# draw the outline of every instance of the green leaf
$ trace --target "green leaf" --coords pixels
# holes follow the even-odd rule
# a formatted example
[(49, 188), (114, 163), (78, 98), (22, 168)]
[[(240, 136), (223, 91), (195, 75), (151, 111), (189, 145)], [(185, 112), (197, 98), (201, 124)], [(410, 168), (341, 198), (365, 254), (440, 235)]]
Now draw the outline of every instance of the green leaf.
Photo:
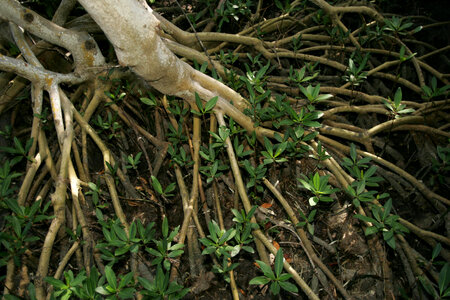
[(95, 287), (95, 291), (100, 294), (106, 296), (111, 294), (104, 286), (100, 286), (96, 288)]
[(22, 230), (21, 225), (17, 217), (16, 216), (12, 216), (10, 219), (13, 228), (15, 233), (18, 238), (21, 238), (22, 234)]
[(130, 283), (133, 277), (133, 272), (129, 272), (131, 273), (126, 274), (121, 280), (118, 287), (119, 290), (123, 289), (126, 285)]
[(252, 285), (263, 285), (268, 283), (269, 281), (270, 283), (270, 279), (264, 276), (259, 276), (257, 277), (256, 277), (250, 280), (249, 284)]
[(118, 294), (119, 299), (130, 299), (134, 297), (136, 291), (135, 288), (129, 287), (120, 291)]
[(9, 209), (11, 209), (17, 216), (21, 216), (24, 214), (23, 209), (19, 206), (16, 198), (9, 198), (5, 200), (5, 201)]
[(164, 237), (167, 237), (168, 235), (168, 229), (169, 231), (168, 225), (168, 221), (167, 217), (164, 217), (162, 225), (162, 232)]
[(276, 254), (275, 261), (275, 274), (277, 278), (280, 276), (281, 272), (283, 269), (283, 261), (284, 257), (283, 256), (283, 252), (281, 248), (279, 248)]
[(148, 279), (142, 277), (138, 277), (139, 284), (140, 282), (141, 284), (142, 285), (144, 289), (149, 290), (153, 290), (154, 286), (153, 282), (152, 284)]
[(385, 241), (391, 248), (395, 250), (396, 245), (395, 240), (394, 234), (393, 230), (388, 230), (390, 231), (383, 231), (383, 237)]
[(25, 150), (20, 142), (17, 137), (14, 137), (14, 141), (15, 147), (19, 152), (21, 154), (26, 155)]
[(400, 104), (402, 99), (402, 92), (400, 87), (399, 87), (396, 92), (394, 96), (394, 104), (397, 108)]
[(370, 226), (372, 227), (367, 227), (365, 231), (365, 235), (368, 236), (374, 234), (378, 232), (378, 228), (374, 226)]
[(298, 291), (298, 290), (297, 286), (289, 282), (281, 281), (279, 281), (281, 288), (285, 290), (293, 293), (297, 293)]
[(418, 278), (421, 283), (421, 284), (427, 293), (434, 297), (436, 297), (436, 293), (433, 287), (429, 281), (423, 276), (419, 276)]
[(105, 268), (105, 275), (109, 285), (115, 290), (117, 289), (116, 277), (114, 272), (111, 267), (112, 266), (107, 265)]
[(284, 273), (280, 275), (278, 279), (280, 281), (285, 281), (289, 280), (292, 276), (292, 275), (288, 273)]
[(67, 288), (66, 284), (60, 280), (57, 279), (52, 277), (46, 277), (44, 280), (50, 284), (54, 286), (54, 288), (58, 289), (62, 289)]
[(385, 220), (389, 215), (392, 208), (392, 199), (390, 199), (385, 203), (384, 208), (384, 210), (382, 219)]
[(450, 283), (450, 265), (447, 261), (443, 267), (440, 272), (439, 274), (439, 278), (438, 282), (440, 295), (443, 295), (444, 292), (448, 287)]
[(118, 235), (117, 236), (123, 241), (127, 241), (128, 239), (125, 230), (117, 223), (113, 225), (114, 232)]
[(218, 96), (216, 96), (212, 98), (205, 104), (205, 111), (207, 112), (213, 109), (216, 104), (218, 100)]
[(204, 111), (202, 101), (199, 95), (197, 94), (199, 93), (195, 93), (195, 100), (197, 107), (198, 108), (200, 113), (203, 113)]
[(270, 290), (273, 295), (278, 295), (280, 291), (280, 285), (278, 281), (273, 281), (275, 282), (272, 282), (270, 286)]
[(271, 157), (275, 156), (273, 154), (273, 146), (272, 144), (267, 137), (264, 136), (264, 144), (267, 151), (269, 153), (270, 157)]
[(152, 99), (145, 97), (141, 97), (140, 100), (145, 104), (150, 106), (154, 106), (158, 103), (156, 103), (156, 98), (155, 100), (153, 96)]
[(276, 278), (270, 266), (269, 266), (265, 263), (261, 261), (257, 260), (256, 261), (260, 267), (263, 272), (265, 276), (269, 277), (269, 278), (274, 280)]
[(152, 185), (154, 189), (157, 193), (161, 195), (162, 193), (163, 195), (163, 189), (160, 183), (156, 177), (152, 175), (151, 174)]
[(442, 248), (441, 244), (439, 243), (437, 243), (433, 250), (432, 255), (431, 261), (432, 259), (432, 261), (436, 258), (437, 258)]

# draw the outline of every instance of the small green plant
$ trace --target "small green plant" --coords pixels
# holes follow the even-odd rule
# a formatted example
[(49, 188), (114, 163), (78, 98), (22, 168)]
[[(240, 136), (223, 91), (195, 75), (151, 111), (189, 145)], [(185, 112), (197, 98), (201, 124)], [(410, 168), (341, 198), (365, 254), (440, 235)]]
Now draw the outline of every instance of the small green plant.
[(34, 113), (34, 117), (38, 118), (40, 121), (44, 129), (48, 129), (49, 128), (48, 123), (48, 107), (45, 107), (40, 114), (38, 113)]
[(257, 193), (258, 192), (262, 192), (265, 190), (264, 189), (259, 183), (264, 177), (266, 173), (267, 169), (264, 164), (259, 164), (255, 167), (251, 164), (249, 160), (245, 160), (242, 162), (245, 169), (247, 171), (250, 176), (246, 185), (247, 188), (252, 188), (253, 186)]
[(218, 96), (216, 96), (210, 99), (204, 106), (200, 97), (196, 92), (195, 94), (195, 99), (198, 110), (198, 111), (194, 109), (191, 110), (192, 113), (199, 116), (203, 116), (206, 114), (211, 113), (218, 100)]
[(142, 295), (150, 297), (148, 299), (162, 299), (160, 300), (168, 299), (173, 300), (182, 299), (189, 291), (189, 289), (182, 286), (173, 281), (171, 283), (169, 277), (169, 272), (164, 272), (163, 268), (158, 264), (155, 279), (152, 281), (142, 277), (138, 277), (138, 280), (144, 289), (141, 292)]
[[(261, 94), (257, 95), (254, 90), (253, 86), (247, 86), (249, 92), (249, 96), (248, 100), (250, 104), (250, 108), (244, 109), (244, 113), (252, 118), (255, 123), (254, 125), (255, 127), (259, 126), (260, 122), (267, 118), (266, 117), (268, 112), (268, 108), (263, 107), (264, 103), (270, 98), (271, 91), (269, 90)], [(273, 119), (270, 115), (267, 119)]]
[(0, 130), (0, 135), (4, 137), (6, 139), (11, 139), (12, 137), (12, 127), (9, 125), (5, 125), (3, 130)]
[(238, 158), (243, 158), (247, 156), (252, 154), (255, 151), (249, 150), (244, 150), (244, 146), (240, 141), (239, 143), (239, 138), (236, 136), (235, 136), (233, 144), (235, 153)]
[(349, 65), (346, 71), (346, 75), (344, 76), (344, 80), (348, 82), (353, 86), (357, 86), (359, 85), (367, 79), (367, 72), (363, 71), (365, 69), (369, 56), (367, 53), (358, 67), (356, 65), (352, 58), (349, 59)]
[(25, 144), (25, 146), (23, 146), (19, 139), (17, 137), (13, 137), (14, 147), (0, 147), (0, 151), (8, 153), (14, 156), (9, 162), (9, 164), (11, 167), (18, 163), (24, 158), (25, 158), (29, 161), (33, 161), (32, 160), (31, 158), (27, 156), (30, 149), (33, 143), (33, 138), (28, 139)]
[(170, 145), (168, 149), (168, 153), (170, 154), (172, 162), (170, 163), (176, 163), (179, 167), (185, 166), (189, 166), (193, 164), (193, 162), (188, 155), (184, 149), (183, 146), (171, 145)]
[(156, 177), (152, 175), (151, 178), (153, 189), (160, 195), (164, 198), (168, 197), (173, 196), (172, 192), (174, 191), (176, 187), (176, 183), (175, 182), (171, 183), (164, 189), (163, 190), (162, 186)]
[(289, 73), (289, 80), (299, 84), (309, 81), (313, 79), (319, 75), (319, 71), (314, 73), (310, 76), (305, 76), (306, 72), (306, 68), (305, 66), (298, 70), (292, 68), (294, 67), (290, 66)]
[(366, 183), (363, 179), (362, 181), (356, 180), (350, 185), (346, 188), (347, 193), (352, 197), (352, 202), (355, 207), (359, 207), (361, 204), (361, 202), (370, 202), (374, 200), (375, 198), (380, 199), (382, 199), (388, 196), (388, 194), (384, 193), (380, 195), (376, 196), (376, 191), (366, 191)]
[(402, 45), (399, 52), (399, 58), (400, 62), (404, 62), (410, 59), (416, 55), (418, 53), (413, 53), (409, 55), (405, 55), (406, 47)]
[(425, 276), (419, 276), (419, 280), (421, 284), (425, 291), (435, 299), (448, 299), (450, 296), (450, 265), (448, 262), (436, 261), (435, 260), (439, 255), (442, 248), (441, 244), (439, 243), (433, 248), (431, 260), (430, 262), (434, 265), (443, 265), (439, 273), (438, 280), (438, 293), (433, 286)]
[(50, 201), (40, 210), (41, 200), (34, 202), (32, 206), (28, 207), (20, 206), (15, 198), (8, 198), (4, 200), (5, 207), (15, 214), (13, 214), (5, 217), (6, 221), (6, 228), (0, 234), (0, 238), (1, 242), (0, 247), (0, 266), (6, 265), (8, 260), (12, 258), (17, 266), (21, 266), (21, 257), (29, 248), (32, 243), (40, 239), (39, 237), (32, 234), (32, 226), (46, 220), (50, 220), (54, 216), (47, 216), (46, 213), (51, 203)]
[(433, 175), (431, 178), (432, 183), (435, 183), (435, 179), (437, 178), (437, 181), (441, 184), (445, 184), (446, 179), (447, 179), (450, 172), (450, 148), (449, 146), (445, 147), (437, 146), (437, 157), (433, 158), (432, 165)]
[(221, 31), (222, 27), (224, 23), (229, 23), (232, 21), (239, 22), (240, 19), (247, 16), (250, 16), (251, 12), (250, 8), (252, 5), (252, 1), (248, 0), (244, 1), (245, 0), (233, 0), (231, 1), (227, 1), (223, 3), (217, 11), (219, 16), (218, 31)]
[(161, 263), (166, 270), (170, 270), (171, 263), (170, 260), (175, 258), (179, 256), (185, 252), (181, 249), (184, 247), (184, 244), (174, 243), (173, 245), (173, 240), (178, 233), (180, 226), (177, 226), (169, 235), (169, 230), (168, 221), (165, 216), (162, 223), (162, 239), (156, 241), (155, 239), (156, 249), (148, 247), (145, 248), (146, 251), (155, 257), (151, 263), (153, 265), (160, 265)]
[(329, 25), (326, 29), (331, 38), (334, 43), (338, 43), (342, 45), (344, 45), (350, 34), (350, 32), (349, 30), (345, 31), (339, 26), (335, 26), (329, 27)]
[(21, 176), (22, 174), (11, 170), (10, 160), (5, 160), (4, 164), (0, 167), (0, 207), (5, 207), (6, 205), (5, 200), (11, 198), (9, 197), (13, 197), (16, 190), (16, 186), (15, 188), (14, 185), (11, 185), (12, 181), (16, 178)]
[(274, 295), (278, 295), (281, 288), (289, 292), (293, 292), (294, 293), (298, 292), (298, 288), (293, 284), (287, 281), (293, 276), (287, 273), (282, 273), (283, 267), (283, 262), (284, 258), (282, 249), (280, 248), (277, 252), (275, 257), (274, 268), (275, 272), (273, 272), (270, 266), (263, 262), (258, 260), (256, 261), (264, 274), (264, 276), (259, 276), (254, 278), (250, 280), (249, 284), (263, 285), (270, 283), (270, 292)]
[(431, 80), (431, 87), (429, 86), (423, 86), (422, 88), (423, 94), (422, 98), (426, 100), (430, 100), (433, 98), (435, 98), (445, 94), (450, 88), (450, 85), (446, 85), (442, 87), (438, 88), (437, 85), (437, 81), (436, 77), (433, 76)]
[(232, 240), (236, 233), (236, 229), (232, 228), (227, 230), (221, 230), (216, 222), (213, 219), (208, 225), (209, 233), (210, 233), (207, 237), (198, 239), (206, 247), (202, 253), (203, 255), (208, 254), (215, 253), (218, 258), (224, 256), (228, 258), (235, 256), (239, 252), (240, 248), (235, 249), (233, 246), (226, 244), (231, 240)]
[(314, 235), (314, 226), (313, 222), (317, 211), (318, 210), (314, 209), (307, 216), (300, 210), (298, 210), (299, 214), (303, 221), (301, 221), (297, 224), (295, 225), (298, 227), (304, 227), (306, 226), (307, 231), (312, 235)]
[(148, 245), (154, 241), (155, 234), (155, 230), (154, 227), (155, 223), (153, 222), (148, 223), (144, 228), (144, 226), (140, 220), (139, 219), (136, 221), (136, 225), (140, 240), (140, 242), (144, 247)]
[(246, 77), (242, 76), (239, 78), (246, 84), (250, 92), (251, 87), (253, 87), (255, 91), (260, 92), (258, 93), (264, 94), (265, 92), (264, 88), (266, 77), (266, 73), (267, 73), (270, 66), (270, 62), (269, 62), (263, 67), (262, 67), (257, 71), (251, 71), (247, 64), (246, 67), (247, 71), (246, 73)]
[(112, 113), (108, 111), (105, 121), (100, 115), (97, 115), (97, 119), (93, 119), (95, 120), (93, 121), (96, 126), (100, 128), (98, 133), (101, 133), (105, 131), (109, 131), (112, 133), (108, 134), (108, 139), (113, 139), (111, 138), (117, 137), (117, 131), (123, 127), (116, 121), (116, 115), (112, 116), (114, 115)]
[(131, 154), (127, 156), (127, 165), (124, 167), (128, 169), (132, 169), (136, 170), (138, 165), (140, 162), (140, 158), (142, 154), (142, 152), (139, 152), (135, 155), (137, 156), (134, 156)]
[(70, 269), (69, 271), (64, 272), (65, 282), (55, 278), (51, 277), (46, 277), (44, 280), (53, 286), (55, 290), (52, 295), (59, 299), (66, 300), (71, 298), (72, 294), (74, 294), (77, 289), (81, 286), (83, 282), (86, 278), (84, 271), (80, 272), (75, 278), (73, 273)]
[(384, 105), (392, 112), (396, 119), (401, 117), (402, 115), (414, 112), (415, 110), (412, 108), (406, 108), (406, 105), (401, 103), (402, 99), (402, 92), (400, 87), (399, 87), (396, 92), (394, 96), (394, 100), (392, 101), (389, 97), (388, 100), (383, 100)]
[(372, 226), (366, 228), (365, 235), (367, 236), (381, 232), (384, 240), (391, 248), (395, 249), (396, 245), (395, 238), (395, 234), (402, 234), (407, 233), (410, 231), (400, 223), (398, 222), (399, 216), (390, 214), (392, 207), (392, 199), (388, 199), (382, 209), (379, 205), (372, 205), (371, 211), (374, 218), (358, 214), (354, 216), (355, 218), (372, 224)]
[(288, 160), (285, 158), (280, 156), (286, 149), (288, 143), (285, 141), (275, 145), (273, 145), (267, 137), (264, 137), (264, 143), (266, 151), (262, 151), (261, 154), (265, 157), (264, 162), (264, 164), (281, 163), (285, 162)]
[(174, 147), (180, 145), (178, 144), (182, 144), (188, 140), (187, 136), (183, 133), (183, 129), (182, 124), (183, 123), (179, 122), (177, 128), (176, 128), (171, 124), (168, 125), (169, 132), (167, 133), (168, 141), (171, 142)]
[(286, 14), (290, 12), (292, 8), (291, 5), (291, 1), (289, 0), (283, 0), (285, 1), (278, 0), (274, 0), (275, 4), (280, 11), (284, 14)]
[(309, 178), (304, 175), (304, 179), (297, 179), (303, 186), (305, 188), (314, 194), (314, 196), (309, 198), (309, 204), (312, 206), (318, 205), (319, 201), (326, 202), (332, 202), (333, 200), (329, 195), (339, 191), (339, 189), (333, 189), (328, 183), (329, 175), (321, 176), (316, 172), (313, 176)]
[(318, 141), (317, 146), (316, 155), (310, 155), (310, 157), (311, 157), (318, 160), (320, 163), (320, 161), (324, 161), (331, 157), (332, 156), (328, 155), (326, 149), (322, 146), (321, 141)]
[(140, 97), (140, 101), (146, 105), (152, 107), (154, 107), (158, 105), (158, 102), (156, 98), (152, 93), (148, 93), (148, 97)]
[(314, 87), (313, 88), (311, 84), (307, 86), (309, 87), (305, 88), (303, 86), (299, 85), (299, 87), (301, 91), (305, 96), (311, 104), (314, 104), (328, 99), (334, 96), (330, 94), (327, 94), (319, 95), (320, 91), (320, 84), (318, 84)]
[(358, 160), (356, 146), (352, 143), (350, 146), (350, 159), (346, 157), (343, 158), (343, 162), (342, 163), (352, 174), (359, 173), (360, 168), (367, 168), (368, 164), (371, 160), (371, 158), (369, 157), (365, 157), (360, 160)]
[(300, 49), (303, 45), (302, 39), (302, 35), (301, 34), (297, 37), (293, 37), (292, 40), (292, 45), (294, 52), (295, 52)]
[(238, 60), (239, 56), (238, 54), (235, 54), (229, 50), (228, 50), (226, 54), (225, 54), (223, 50), (220, 50), (218, 57), (221, 63), (226, 64), (224, 65), (231, 64), (231, 65), (233, 64)]
[(277, 124), (277, 126), (291, 126), (295, 124), (308, 127), (319, 128), (322, 124), (316, 120), (321, 118), (323, 116), (323, 112), (319, 111), (316, 111), (314, 105), (308, 105), (307, 108), (302, 107), (298, 113), (291, 107), (287, 105), (286, 110), (289, 118), (284, 119)]
[(128, 236), (125, 230), (121, 225), (119, 220), (116, 220), (109, 229), (105, 226), (102, 227), (103, 234), (105, 239), (105, 243), (98, 243), (96, 247), (102, 252), (102, 256), (101, 256), (104, 260), (109, 261), (109, 265), (113, 265), (119, 261), (125, 254), (129, 252), (133, 253), (137, 253), (139, 249), (139, 244), (140, 240), (137, 236), (137, 229), (135, 221), (130, 225), (129, 232)]
[(224, 165), (223, 164), (219, 165), (220, 161), (216, 160), (212, 165), (204, 166), (200, 168), (200, 172), (206, 176), (207, 178), (207, 182), (208, 184), (212, 182), (215, 178), (218, 178), (223, 175), (222, 171), (227, 170), (228, 170), (228, 166)]
[[(396, 16), (391, 17), (393, 18), (388, 19), (384, 19), (385, 26), (382, 28), (384, 31), (393, 33), (396, 35), (406, 35), (410, 32), (406, 31), (414, 25), (412, 22), (405, 22), (400, 18)], [(421, 30), (422, 28), (423, 27), (419, 26), (414, 29), (412, 33), (415, 33)]]
[(105, 275), (107, 283), (97, 287), (95, 290), (98, 293), (104, 296), (107, 296), (106, 299), (116, 300), (121, 299), (129, 299), (133, 298), (136, 291), (134, 284), (133, 273), (131, 272), (119, 277), (119, 283), (117, 284), (118, 279), (116, 275), (110, 266), (105, 266)]
[(118, 168), (119, 164), (115, 163), (116, 164), (112, 165), (107, 161), (105, 161), (105, 163), (107, 167), (106, 174), (110, 176), (114, 179), (115, 183), (118, 184), (119, 179), (117, 173)]
[(112, 100), (112, 102), (106, 103), (105, 106), (110, 106), (108, 105), (116, 104), (121, 100), (123, 100), (126, 95), (126, 93), (124, 92), (120, 93), (120, 86), (118, 86), (116, 90), (112, 93), (108, 91), (106, 91), (104, 92), (106, 96)]
[(209, 131), (210, 135), (213, 137), (214, 141), (212, 145), (213, 149), (214, 148), (220, 147), (218, 148), (224, 147), (226, 139), (230, 136), (230, 130), (228, 127), (224, 126), (220, 126), (218, 129), (218, 134), (215, 133), (211, 131)]
[[(261, 59), (262, 54), (260, 53), (254, 56), (253, 57), (250, 53), (246, 53), (247, 57), (250, 61), (252, 67), (256, 67), (260, 68), (263, 67), (263, 66), (260, 59)], [(249, 68), (246, 69), (249, 70)]]
[(222, 260), (222, 264), (220, 265), (214, 265), (212, 268), (213, 272), (219, 274), (221, 274), (224, 278), (224, 280), (228, 283), (230, 283), (230, 279), (229, 275), (228, 275), (230, 271), (234, 270), (238, 265), (239, 267), (239, 263), (232, 263), (230, 264), (229, 260), (227, 257), (223, 257)]
[(252, 218), (257, 208), (257, 206), (253, 206), (248, 213), (248, 214), (242, 209), (239, 211), (235, 209), (232, 209), (232, 212), (234, 215), (233, 221), (236, 222), (237, 225), (239, 229), (249, 227), (252, 229), (256, 229), (259, 227), (258, 224), (254, 223), (251, 222), (251, 218)]

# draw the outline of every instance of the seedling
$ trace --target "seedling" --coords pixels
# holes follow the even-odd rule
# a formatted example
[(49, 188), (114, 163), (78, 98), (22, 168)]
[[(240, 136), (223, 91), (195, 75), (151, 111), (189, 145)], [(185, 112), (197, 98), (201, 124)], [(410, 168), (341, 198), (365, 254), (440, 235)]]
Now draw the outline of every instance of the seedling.
[(169, 276), (169, 272), (164, 272), (163, 268), (158, 264), (154, 281), (150, 281), (147, 279), (142, 277), (138, 277), (138, 280), (144, 289), (141, 293), (142, 295), (147, 296), (151, 299), (174, 299), (172, 300), (182, 299), (190, 290), (178, 284), (174, 281), (170, 282)]
[(265, 157), (264, 162), (265, 166), (267, 164), (278, 163), (282, 163), (287, 161), (287, 159), (279, 156), (286, 150), (287, 145), (287, 141), (285, 141), (275, 145), (272, 144), (267, 137), (264, 137), (264, 143), (266, 150), (267, 151), (262, 151), (261, 154)]
[(382, 232), (383, 238), (388, 245), (395, 250), (396, 244), (394, 235), (407, 233), (410, 231), (404, 226), (398, 222), (399, 216), (390, 214), (392, 207), (392, 199), (389, 199), (382, 208), (376, 205), (372, 205), (372, 215), (375, 217), (373, 218), (358, 214), (354, 216), (355, 218), (372, 224), (372, 226), (366, 228), (365, 233), (366, 236)]
[(11, 167), (18, 163), (25, 157), (28, 161), (32, 162), (31, 158), (27, 156), (30, 149), (33, 143), (33, 138), (28, 139), (24, 147), (17, 137), (13, 137), (14, 147), (0, 147), (0, 151), (8, 153), (13, 155), (14, 157), (8, 162)]
[(107, 300), (108, 299), (130, 299), (134, 297), (136, 290), (132, 285), (134, 285), (133, 273), (131, 272), (123, 276), (119, 277), (119, 284), (117, 284), (117, 280), (116, 276), (114, 272), (110, 266), (105, 266), (105, 275), (107, 283), (103, 285), (96, 288), (95, 291), (100, 294), (104, 296), (108, 296)]
[(218, 100), (218, 96), (216, 96), (210, 99), (204, 106), (200, 97), (196, 92), (195, 95), (195, 99), (198, 110), (192, 109), (191, 112), (196, 115), (200, 116), (204, 116), (206, 114), (211, 113)]
[(348, 82), (353, 86), (357, 86), (359, 85), (367, 79), (367, 72), (363, 71), (366, 66), (369, 55), (367, 54), (359, 65), (359, 67), (356, 66), (352, 58), (349, 59), (349, 65), (346, 71), (346, 75), (344, 76), (344, 80)]
[(61, 299), (65, 300), (69, 299), (78, 287), (82, 285), (83, 282), (86, 278), (84, 271), (80, 272), (75, 278), (73, 273), (70, 269), (68, 272), (64, 272), (65, 282), (55, 278), (51, 277), (46, 277), (44, 280), (53, 286), (55, 290), (53, 295)]
[(142, 154), (142, 152), (138, 152), (135, 157), (132, 154), (128, 155), (127, 159), (127, 163), (129, 163), (125, 166), (128, 170), (129, 169), (133, 168), (132, 169), (136, 170), (138, 165), (140, 162), (140, 158)]
[(208, 227), (210, 234), (206, 237), (198, 240), (206, 247), (202, 253), (203, 255), (208, 254), (215, 253), (217, 257), (225, 256), (227, 258), (235, 256), (239, 251), (239, 247), (236, 254), (235, 250), (233, 246), (228, 245), (227, 242), (234, 238), (236, 233), (236, 229), (232, 228), (227, 230), (221, 230), (218, 225), (215, 221), (211, 221), (208, 225)]
[(276, 253), (274, 266), (275, 272), (273, 272), (270, 266), (263, 262), (258, 260), (256, 261), (264, 275), (256, 277), (250, 280), (249, 284), (264, 285), (270, 283), (270, 292), (274, 295), (278, 295), (280, 291), (280, 287), (286, 291), (295, 293), (298, 292), (298, 288), (293, 284), (287, 281), (293, 276), (291, 274), (285, 273), (281, 273), (283, 269), (283, 262), (284, 258), (282, 249), (280, 248)]
[(401, 115), (411, 113), (415, 111), (413, 108), (406, 108), (406, 105), (401, 103), (402, 99), (402, 92), (400, 87), (399, 87), (396, 92), (394, 96), (394, 100), (392, 101), (389, 97), (388, 100), (383, 100), (383, 102), (388, 109), (392, 112), (396, 119), (401, 117)]
[(150, 263), (153, 265), (158, 265), (158, 266), (162, 263), (164, 267), (167, 271), (170, 270), (171, 263), (170, 260), (179, 256), (185, 252), (181, 249), (184, 247), (184, 244), (174, 243), (173, 245), (173, 241), (176, 235), (178, 234), (180, 226), (177, 226), (169, 235), (169, 230), (167, 217), (164, 217), (162, 225), (162, 239), (155, 241), (156, 245), (156, 249), (147, 247), (146, 246), (145, 250), (156, 258)]
[(173, 196), (174, 195), (170, 193), (173, 192), (175, 190), (176, 184), (175, 182), (171, 183), (164, 189), (163, 190), (162, 186), (159, 181), (156, 177), (152, 175), (151, 178), (153, 189), (164, 198), (167, 197)]
[(304, 227), (306, 226), (307, 231), (312, 235), (314, 235), (314, 223), (313, 225), (314, 218), (318, 210), (314, 209), (307, 216), (300, 210), (298, 210), (300, 217), (304, 220), (295, 225), (298, 227)]
[(435, 98), (445, 94), (450, 87), (450, 85), (446, 85), (442, 87), (438, 88), (437, 85), (437, 81), (436, 77), (432, 76), (434, 77), (431, 80), (431, 87), (427, 86), (422, 86), (422, 90), (424, 94), (422, 97), (426, 100), (430, 100), (433, 98)]
[(309, 87), (305, 88), (303, 86), (299, 85), (299, 87), (301, 91), (305, 96), (311, 104), (318, 103), (318, 102), (326, 100), (334, 96), (330, 94), (327, 94), (319, 95), (320, 89), (320, 84), (318, 84), (314, 87), (313, 88), (311, 84), (307, 86)]
[(309, 204), (312, 206), (318, 205), (319, 201), (326, 202), (332, 202), (333, 200), (331, 197), (327, 196), (340, 190), (338, 189), (333, 189), (328, 183), (329, 175), (325, 176), (321, 176), (316, 172), (313, 176), (309, 178), (304, 175), (304, 179), (298, 179), (299, 182), (308, 190), (314, 194), (314, 196), (309, 198)]

